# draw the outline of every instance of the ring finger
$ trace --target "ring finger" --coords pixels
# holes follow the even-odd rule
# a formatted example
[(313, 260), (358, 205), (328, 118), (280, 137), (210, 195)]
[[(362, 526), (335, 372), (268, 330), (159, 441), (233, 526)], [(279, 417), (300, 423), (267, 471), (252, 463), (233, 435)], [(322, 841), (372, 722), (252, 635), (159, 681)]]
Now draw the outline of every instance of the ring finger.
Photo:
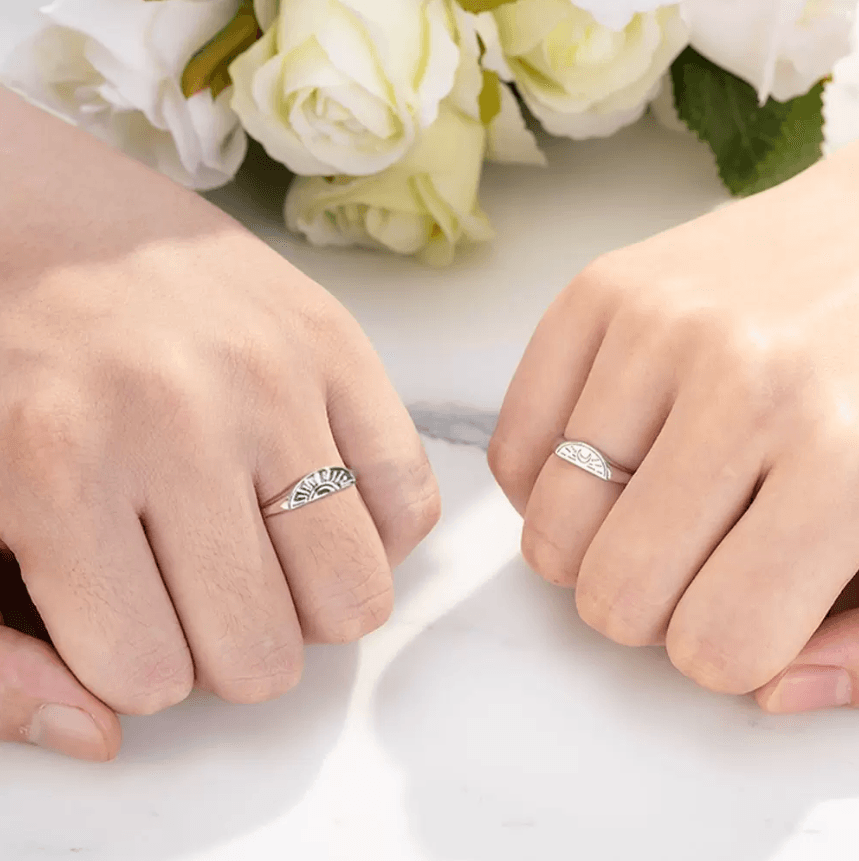
[[(584, 441), (595, 446), (609, 458), (633, 471), (645, 457), (663, 425), (673, 397), (673, 374), (669, 362), (657, 355), (653, 358), (647, 344), (631, 339), (623, 326), (613, 325), (608, 332), (564, 431), (566, 439)], [(522, 542), (523, 554), (531, 566), (547, 580), (566, 587), (575, 585), (584, 555), (604, 520), (620, 495), (623, 486), (613, 482), (603, 481), (552, 454), (545, 462), (527, 504)]]
[[(357, 484), (323, 496), (301, 507), (266, 515), (265, 524), (281, 565), (287, 577), (305, 642), (351, 642), (379, 626), (390, 614), (393, 602), (391, 570), (379, 532), (362, 498)], [(291, 488), (306, 477), (314, 484), (317, 471), (327, 467), (343, 467), (343, 460), (328, 426), (312, 433), (313, 444), (285, 447), (268, 455), (261, 465), (258, 491), (263, 501), (282, 497), (287, 488), (275, 484), (276, 477), (289, 476)], [(358, 468), (357, 482), (362, 480)]]

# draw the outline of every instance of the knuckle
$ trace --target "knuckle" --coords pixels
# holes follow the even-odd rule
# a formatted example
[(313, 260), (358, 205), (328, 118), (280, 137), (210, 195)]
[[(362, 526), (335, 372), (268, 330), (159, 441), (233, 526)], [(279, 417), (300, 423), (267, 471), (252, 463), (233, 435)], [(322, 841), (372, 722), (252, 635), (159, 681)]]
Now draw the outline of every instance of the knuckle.
[(741, 660), (737, 653), (719, 640), (708, 635), (692, 634), (671, 624), (666, 639), (666, 648), (669, 658), (676, 669), (702, 687), (713, 692), (737, 695), (746, 694), (763, 684), (767, 679), (758, 680), (756, 667)]
[[(283, 365), (283, 343), (291, 344), (290, 359), (302, 373), (318, 382), (322, 390), (327, 390), (333, 396), (351, 376), (350, 371), (362, 363), (370, 349), (367, 338), (355, 318), (331, 295), (314, 284), (314, 295), (305, 302), (291, 308), (288, 322), (284, 322), (280, 313), (275, 313), (276, 324), (272, 332), (272, 343), (277, 347), (279, 367)], [(252, 325), (249, 329), (253, 337), (257, 327)]]
[(50, 488), (52, 498), (71, 503), (79, 497), (83, 472), (94, 456), (93, 423), (87, 423), (82, 414), (79, 395), (58, 387), (33, 392), (18, 400), (8, 408), (2, 433), (4, 442), (11, 454), (10, 461), (17, 473), (17, 477), (24, 487)]
[(487, 456), (489, 468), (500, 487), (506, 492), (518, 487), (523, 483), (527, 476), (528, 467), (518, 448), (509, 444), (496, 433), (490, 440)]
[(378, 537), (368, 535), (363, 525), (354, 522), (352, 529), (345, 528), (328, 540), (318, 540), (307, 546), (314, 558), (314, 563), (304, 576), (302, 608), (302, 629), (306, 639), (328, 643), (352, 642), (380, 625), (390, 615), (392, 602), (392, 576), (385, 549)]
[(413, 473), (409, 482), (411, 486), (406, 492), (406, 496), (396, 520), (396, 529), (402, 540), (414, 546), (427, 536), (438, 523), (441, 516), (441, 498), (438, 484), (428, 461), (425, 457), (420, 465)]
[(743, 433), (768, 433), (774, 430), (786, 419), (793, 420), (799, 394), (806, 385), (801, 364), (791, 347), (765, 338), (754, 328), (744, 323), (721, 317), (703, 324), (704, 332), (693, 335), (704, 348), (699, 350), (698, 370), (701, 389), (713, 404), (729, 411), (733, 417), (739, 418)]
[(716, 364), (724, 381), (726, 400), (753, 425), (762, 425), (768, 423), (780, 401), (782, 395), (777, 357), (762, 350), (759, 345), (738, 343), (736, 338), (732, 343), (721, 346)]
[(609, 636), (607, 622), (608, 612), (602, 595), (596, 590), (586, 587), (579, 583), (575, 591), (576, 608), (580, 619), (592, 629), (605, 636)]
[(148, 422), (156, 422), (159, 429), (168, 429), (176, 441), (202, 439), (207, 430), (206, 415), (200, 378), (194, 369), (195, 364), (190, 358), (185, 359), (182, 349), (164, 351), (164, 355), (145, 369), (126, 369), (118, 375), (116, 383), (125, 401), (132, 404), (136, 414), (142, 414)]
[(334, 614), (321, 614), (316, 624), (315, 636), (320, 642), (328, 644), (346, 644), (356, 642), (365, 636), (381, 627), (389, 618), (393, 608), (392, 589), (374, 596), (363, 599), (341, 612)]
[(335, 345), (348, 345), (365, 337), (353, 315), (330, 293), (314, 282), (308, 282), (313, 284), (312, 295), (307, 301), (291, 309), (289, 324), (297, 336), (306, 343), (319, 345), (323, 350)]
[[(821, 461), (837, 462), (843, 475), (848, 476), (848, 488), (855, 491), (857, 474), (859, 470), (859, 434), (856, 417), (859, 412), (859, 400), (853, 392), (843, 390), (843, 386), (815, 379), (803, 391), (800, 405), (793, 426), (795, 430), (794, 441), (797, 446), (816, 452)], [(847, 491), (845, 496), (850, 499), (859, 499), (858, 493)]]
[(327, 644), (343, 644), (355, 642), (381, 627), (390, 617), (393, 610), (394, 598), (390, 575), (379, 570), (365, 575), (352, 586), (342, 590), (334, 599), (327, 602), (324, 608), (315, 613), (311, 624), (315, 638)]
[(300, 643), (290, 641), (277, 643), (268, 638), (241, 650), (242, 666), (233, 672), (219, 672), (210, 687), (213, 693), (225, 701), (237, 704), (253, 704), (276, 699), (295, 687), (300, 681), (303, 669), (303, 652)]
[(576, 276), (561, 296), (561, 303), (572, 302), (578, 306), (583, 302), (608, 308), (619, 308), (626, 300), (626, 296), (637, 294), (636, 283), (639, 278), (629, 271), (621, 253), (614, 252), (601, 255), (587, 264)]
[(603, 612), (601, 616), (596, 616), (596, 621), (584, 618), (581, 606), (577, 600), (577, 605), (580, 614), (586, 623), (607, 638), (620, 645), (636, 648), (654, 645), (659, 642), (659, 637), (650, 626), (635, 618), (620, 614), (609, 608), (608, 612)]
[(576, 603), (580, 617), (591, 627), (618, 644), (633, 647), (652, 645), (661, 641), (663, 631), (661, 625), (664, 608), (649, 592), (644, 574), (650, 566), (634, 552), (625, 552), (624, 548), (615, 547), (608, 551), (597, 544), (598, 537), (586, 553), (582, 563), (576, 593)]
[(397, 462), (393, 481), (376, 486), (376, 494), (382, 486), (392, 492), (380, 503), (376, 512), (377, 526), (390, 566), (397, 567), (432, 530), (440, 520), (442, 505), (437, 482), (427, 459), (425, 455), (420, 459), (404, 464)]
[[(263, 323), (234, 333), (221, 345), (222, 363), (228, 368), (236, 390), (251, 394), (265, 403), (277, 403), (287, 397), (288, 388), (295, 375), (283, 373), (286, 350), (283, 332), (272, 326), (267, 326)], [(290, 366), (304, 376), (313, 369), (301, 366), (302, 356), (298, 350), (295, 355), (289, 356)]]
[(212, 686), (212, 692), (221, 699), (226, 702), (239, 705), (250, 705), (272, 701), (287, 693), (298, 685), (300, 678), (300, 672), (291, 672), (276, 675), (239, 677), (221, 681)]
[(611, 324), (613, 328), (621, 329), (625, 341), (630, 341), (629, 353), (636, 353), (642, 346), (646, 347), (650, 343), (662, 345), (680, 339), (682, 333), (689, 324), (689, 319), (672, 295), (657, 285), (649, 285), (647, 289), (627, 295), (616, 311)]
[(632, 647), (652, 646), (658, 639), (658, 635), (653, 631), (651, 619), (647, 618), (636, 599), (622, 598), (613, 598), (607, 593), (601, 590), (582, 586), (584, 581), (580, 580), (576, 593), (576, 604), (579, 616), (586, 624), (607, 638), (621, 645)]
[(625, 339), (630, 345), (630, 353), (636, 355), (642, 352), (669, 358), (673, 362), (687, 365), (690, 357), (707, 366), (722, 363), (722, 357), (730, 355), (732, 346), (738, 343), (737, 321), (722, 310), (709, 305), (701, 305), (690, 300), (672, 283), (652, 285), (627, 301), (616, 317), (615, 325), (623, 326)]
[(134, 668), (130, 674), (128, 687), (130, 692), (122, 697), (120, 711), (134, 715), (150, 715), (171, 707), (185, 700), (192, 691), (194, 683), (194, 673), (189, 654), (183, 650), (182, 652), (163, 655), (154, 654), (138, 660), (138, 666)]
[(578, 563), (546, 533), (527, 519), (523, 529), (521, 544), (521, 552), (528, 565), (545, 580), (555, 585), (566, 587), (575, 586), (578, 574)]

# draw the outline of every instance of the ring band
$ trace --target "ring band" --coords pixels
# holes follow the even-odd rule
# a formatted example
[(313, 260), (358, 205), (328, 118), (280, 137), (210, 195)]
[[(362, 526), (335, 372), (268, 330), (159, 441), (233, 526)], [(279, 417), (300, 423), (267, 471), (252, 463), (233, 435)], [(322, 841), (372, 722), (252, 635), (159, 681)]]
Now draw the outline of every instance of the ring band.
[(623, 485), (627, 484), (632, 477), (633, 473), (611, 461), (597, 449), (582, 440), (562, 441), (553, 452), (561, 459), (605, 481)]
[(261, 506), (263, 517), (269, 517), (287, 511), (294, 510), (332, 494), (356, 485), (356, 474), (344, 466), (327, 466), (310, 473), (284, 491)]

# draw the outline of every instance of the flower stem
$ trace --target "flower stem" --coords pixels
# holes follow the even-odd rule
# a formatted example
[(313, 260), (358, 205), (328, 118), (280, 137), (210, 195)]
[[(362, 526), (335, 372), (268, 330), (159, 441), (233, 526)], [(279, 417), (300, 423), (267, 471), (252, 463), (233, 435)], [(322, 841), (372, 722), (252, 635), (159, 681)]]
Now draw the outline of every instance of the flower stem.
[(254, 12), (252, 0), (243, 0), (242, 4), (233, 20), (225, 27), (191, 59), (182, 76), (182, 91), (186, 98), (208, 88), (212, 90), (212, 97), (216, 98), (225, 89), (231, 85), (228, 69), (233, 60), (253, 45), (262, 35)]

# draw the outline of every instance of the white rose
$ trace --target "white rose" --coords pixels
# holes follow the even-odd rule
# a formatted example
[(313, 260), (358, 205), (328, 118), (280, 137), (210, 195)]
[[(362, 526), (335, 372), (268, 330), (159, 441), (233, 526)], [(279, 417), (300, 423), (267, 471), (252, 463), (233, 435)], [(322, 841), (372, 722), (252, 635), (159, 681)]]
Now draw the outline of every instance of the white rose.
[(184, 185), (206, 190), (226, 183), (234, 176), (246, 153), (247, 140), (229, 103), (229, 89), (213, 99), (209, 89), (185, 98), (180, 81), (190, 58), (232, 20), (239, 7), (239, 0), (158, 0), (57, 0), (40, 11), (46, 25), (12, 53), (1, 76), (12, 88)]
[(626, 27), (636, 15), (652, 12), (660, 6), (665, 5), (665, 0), (576, 0), (575, 5), (578, 9), (590, 13), (598, 24), (615, 31), (619, 31)]
[[(456, 5), (456, 27), (461, 60), (452, 97), (462, 112), (479, 119), (488, 110), (486, 159), (491, 161), (545, 166), (546, 160), (533, 134), (527, 127), (518, 102), (509, 86), (501, 82), (497, 74), (483, 70), (480, 64), (485, 44), (486, 27), (480, 16), (465, 12)], [(489, 30), (489, 38), (497, 40), (497, 30)]]
[(254, 0), (254, 10), (256, 18), (261, 28), (265, 31), (273, 24), (276, 19), (279, 5), (279, 0)]
[[(825, 125), (824, 155), (827, 155), (854, 141), (859, 140), (859, 51), (855, 50), (836, 64), (833, 70), (831, 83), (825, 88), (823, 97)], [(854, 32), (854, 42), (858, 41)]]
[[(658, 2), (607, 3), (602, 10), (591, 0), (592, 13), (567, 0), (516, 0), (481, 16), (481, 35), (487, 48), (483, 63), (507, 80), (514, 80), (527, 105), (550, 133), (576, 138), (607, 136), (639, 118), (656, 92), (663, 74), (688, 42), (688, 32), (678, 5), (658, 6)], [(649, 11), (635, 11), (650, 6)]]
[(725, 0), (684, 0), (690, 25), (692, 46), (713, 62), (749, 82), (757, 91), (761, 103), (770, 96), (783, 101), (805, 93), (818, 81), (830, 73), (835, 63), (849, 51), (851, 28), (857, 0)]
[(484, 85), (483, 72), (480, 65), (481, 51), (476, 25), (477, 19), (475, 15), (466, 12), (455, 2), (450, 5), (452, 32), (459, 56), (459, 60), (450, 94), (446, 100), (463, 113), (476, 119), (480, 116), (479, 98)]
[(486, 241), (492, 237), (492, 229), (476, 201), (484, 153), (486, 133), (482, 124), (445, 103), (441, 106), (438, 120), (425, 131), (406, 158), (376, 176), (362, 177), (298, 177), (292, 183), (285, 203), (285, 215), (288, 228), (303, 235), (317, 245), (354, 245), (412, 255), (434, 265), (445, 265), (451, 262), (456, 246), (461, 242)]
[(259, 42), (232, 63), (229, 70), (235, 85), (233, 104), (249, 134), (260, 141), (270, 155), (297, 174), (314, 175), (342, 174), (361, 175), (375, 173), (397, 162), (411, 148), (421, 130), (435, 121), (441, 100), (451, 92), (461, 57), (452, 32), (452, 14), (448, 0), (281, 0), (277, 19)]

